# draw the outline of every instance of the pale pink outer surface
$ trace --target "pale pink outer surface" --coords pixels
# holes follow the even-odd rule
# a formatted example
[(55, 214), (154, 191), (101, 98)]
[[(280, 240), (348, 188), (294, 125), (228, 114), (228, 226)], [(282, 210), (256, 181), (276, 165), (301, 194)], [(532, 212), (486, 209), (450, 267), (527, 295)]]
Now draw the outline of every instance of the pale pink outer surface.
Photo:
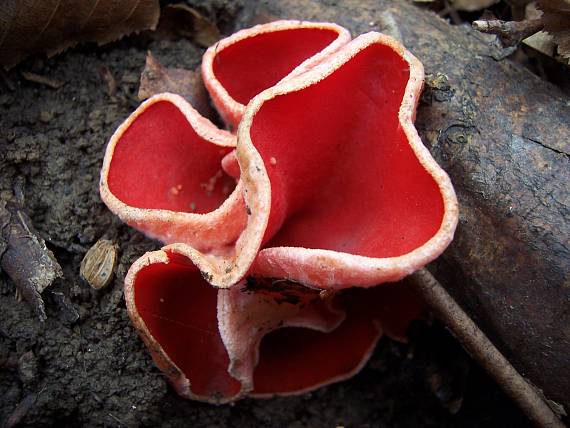
[(245, 39), (257, 36), (266, 33), (303, 28), (314, 28), (332, 30), (338, 33), (338, 37), (329, 45), (325, 49), (305, 60), (279, 82), (282, 82), (299, 75), (310, 69), (350, 41), (351, 37), (348, 30), (336, 24), (330, 23), (319, 23), (303, 21), (280, 20), (241, 30), (226, 38), (221, 40), (209, 48), (203, 56), (202, 65), (202, 75), (204, 83), (218, 111), (226, 123), (234, 128), (238, 125), (245, 111), (246, 106), (233, 99), (216, 77), (213, 70), (213, 65), (216, 55), (224, 49)]
[[(153, 96), (143, 103), (120, 125), (111, 138), (106, 149), (100, 180), (100, 193), (103, 201), (122, 221), (143, 232), (150, 237), (158, 239), (165, 243), (181, 242), (206, 252), (226, 252), (228, 246), (233, 243), (243, 229), (246, 218), (240, 182), (220, 207), (215, 210), (204, 214), (179, 212), (163, 209), (147, 209), (130, 206), (116, 197), (109, 188), (108, 177), (115, 148), (123, 135), (139, 116), (155, 103), (167, 102), (178, 108), (198, 135), (209, 143), (222, 147), (235, 147), (236, 143), (235, 136), (218, 128), (207, 119), (203, 117), (187, 102), (179, 95), (164, 93)], [(142, 173), (145, 171), (133, 171), (133, 174)]]
[[(284, 302), (277, 302), (272, 298), (262, 293), (245, 293), (238, 285), (229, 289), (218, 291), (218, 317), (220, 333), (230, 359), (229, 374), (238, 379), (245, 380), (246, 388), (250, 390), (253, 386), (253, 372), (259, 361), (259, 349), (262, 338), (267, 334), (279, 328), (292, 327), (301, 327), (324, 332), (330, 332), (337, 328), (347, 316), (343, 311), (336, 309), (332, 306), (332, 295), (324, 300), (317, 296), (301, 305)], [(336, 381), (332, 379), (326, 383), (308, 386), (306, 390), (312, 390)], [(295, 390), (294, 394), (303, 392)]]
[[(241, 181), (244, 186), (244, 196), (249, 213), (246, 227), (236, 244), (235, 258), (228, 260), (217, 266), (213, 264), (201, 264), (200, 268), (211, 275), (209, 279), (213, 285), (224, 288), (232, 286), (247, 274), (272, 278), (282, 278), (302, 283), (308, 286), (325, 289), (340, 289), (353, 286), (368, 287), (381, 283), (397, 281), (419, 269), (440, 255), (452, 240), (458, 219), (458, 206), (456, 196), (449, 177), (438, 165), (422, 142), (414, 126), (415, 112), (423, 84), (423, 65), (396, 40), (381, 34), (372, 32), (360, 36), (314, 67), (296, 78), (289, 79), (259, 94), (249, 104), (238, 129), (237, 157), (241, 168)], [(443, 199), (444, 215), (438, 231), (425, 243), (411, 252), (398, 257), (374, 258), (327, 250), (290, 247), (280, 247), (261, 249), (262, 241), (269, 219), (271, 203), (271, 186), (264, 162), (251, 141), (250, 130), (254, 117), (265, 102), (281, 95), (301, 90), (326, 78), (361, 51), (372, 44), (381, 44), (392, 49), (410, 65), (409, 77), (399, 111), (399, 122), (418, 161), (437, 183)]]

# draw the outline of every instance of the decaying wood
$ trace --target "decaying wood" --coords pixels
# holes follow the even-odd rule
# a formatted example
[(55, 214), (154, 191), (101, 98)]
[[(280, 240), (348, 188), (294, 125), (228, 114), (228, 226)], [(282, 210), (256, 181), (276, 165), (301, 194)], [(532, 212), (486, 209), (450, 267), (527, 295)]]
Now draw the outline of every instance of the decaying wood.
[(282, 18), (333, 21), (350, 28), (354, 35), (380, 29), (377, 25), (383, 12), (390, 11), (398, 25), (405, 44), (423, 63), (427, 73), (444, 75), (448, 83), (435, 89), (430, 88), (418, 110), (416, 125), (424, 142), (451, 177), (458, 195), (461, 209), (460, 222), (454, 242), (434, 266), (438, 279), (519, 372), (544, 391), (547, 397), (570, 408), (570, 243), (570, 99), (552, 85), (509, 61), (494, 61), (497, 50), (490, 41), (490, 37), (465, 27), (453, 27), (441, 19), (403, 0), (394, 2), (385, 0), (372, 1), (338, 0), (333, 8), (328, 2), (313, 0), (284, 0), (280, 2), (258, 5), (243, 27), (261, 13)]
[(51, 251), (46, 247), (45, 242), (38, 234), (32, 224), (31, 220), (17, 203), (10, 202), (0, 206), (0, 249), (5, 248), (0, 253), (0, 267), (12, 280), (21, 294), (31, 306), (41, 321), (45, 321), (46, 317), (43, 301), (41, 295), (42, 291), (47, 287), (57, 278), (63, 276), (62, 270)]
[(102, 44), (110, 42), (130, 33), (156, 27), (160, 13), (158, 0), (127, 0), (123, 1), (109, 0), (94, 0), (84, 1), (62, 0), (22, 1), (18, 0), (3, 0), (0, 9), (0, 64), (10, 68), (32, 53), (45, 52), (51, 55), (61, 52), (67, 48), (81, 42), (95, 42)]
[(564, 428), (564, 425), (534, 388), (524, 379), (445, 290), (427, 269), (422, 269), (412, 275), (409, 282), (418, 293), (433, 310), (438, 318), (446, 324), (470, 354), (503, 388), (509, 397), (513, 399), (538, 428)]

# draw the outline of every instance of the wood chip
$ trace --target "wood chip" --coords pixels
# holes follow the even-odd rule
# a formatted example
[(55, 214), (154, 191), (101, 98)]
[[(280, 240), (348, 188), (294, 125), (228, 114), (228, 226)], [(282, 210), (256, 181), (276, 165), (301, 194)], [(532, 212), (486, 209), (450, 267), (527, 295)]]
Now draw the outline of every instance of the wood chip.
[(32, 307), (34, 311), (42, 322), (47, 319), (41, 294), (55, 279), (64, 276), (61, 268), (51, 251), (46, 247), (45, 242), (39, 235), (33, 226), (31, 220), (18, 205), (10, 202), (4, 206), (0, 205), (0, 241), (5, 249), (0, 254), (0, 266), (12, 280), (20, 293)]

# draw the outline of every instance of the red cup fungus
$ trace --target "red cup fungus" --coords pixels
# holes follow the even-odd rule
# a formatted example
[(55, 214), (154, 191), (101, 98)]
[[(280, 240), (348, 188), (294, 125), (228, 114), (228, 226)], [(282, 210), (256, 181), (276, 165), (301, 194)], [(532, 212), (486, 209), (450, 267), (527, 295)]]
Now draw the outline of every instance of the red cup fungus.
[(246, 219), (241, 191), (236, 186), (235, 179), (225, 173), (221, 165), (221, 160), (235, 149), (236, 137), (228, 132), (220, 129), (204, 118), (181, 97), (177, 95), (165, 93), (153, 97), (143, 103), (114, 133), (107, 147), (101, 174), (100, 189), (101, 196), (106, 205), (126, 223), (165, 243), (182, 242), (204, 251), (224, 251), (225, 246), (232, 245), (243, 229)]
[(147, 253), (132, 265), (125, 280), (125, 297), (129, 315), (155, 361), (181, 396), (222, 404), (248, 395), (258, 397), (300, 393), (353, 376), (362, 367), (382, 334), (404, 341), (407, 325), (422, 314), (422, 306), (404, 283), (377, 285), (397, 281), (436, 258), (452, 240), (458, 217), (457, 201), (450, 180), (423, 145), (412, 123), (424, 79), (422, 64), (392, 38), (373, 32), (351, 40), (348, 31), (334, 24), (280, 21), (241, 31), (209, 48), (204, 56), (202, 70), (205, 84), (220, 114), (231, 128), (238, 125), (237, 136), (216, 127), (176, 94), (159, 94), (146, 101), (119, 127), (108, 144), (101, 176), (101, 197), (108, 207), (126, 223), (167, 244), (162, 250)]
[(263, 24), (239, 31), (231, 36), (220, 41), (208, 49), (203, 57), (202, 66), (203, 80), (219, 113), (229, 126), (237, 127), (247, 105), (252, 98), (264, 90), (308, 70), (333, 53), (350, 40), (350, 33), (344, 28), (335, 24), (297, 21), (278, 21), (267, 24)]

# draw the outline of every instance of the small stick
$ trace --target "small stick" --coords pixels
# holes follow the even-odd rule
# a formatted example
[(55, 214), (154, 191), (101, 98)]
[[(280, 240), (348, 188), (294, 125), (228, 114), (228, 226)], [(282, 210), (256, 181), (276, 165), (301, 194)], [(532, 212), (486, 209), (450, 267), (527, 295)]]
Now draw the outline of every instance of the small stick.
[(471, 355), (495, 380), (512, 400), (516, 402), (530, 420), (534, 422), (536, 426), (544, 428), (566, 428), (544, 400), (537, 392), (516, 370), (472, 320), (461, 308), (432, 274), (425, 268), (419, 270), (409, 277), (414, 288), (434, 311), (436, 315), (451, 331)]
[(504, 47), (509, 47), (518, 45), (522, 40), (542, 30), (544, 26), (544, 23), (541, 18), (529, 20), (517, 21), (485, 20), (478, 20), (473, 22), (472, 25), (474, 29), (484, 33), (488, 33), (497, 35)]
[(110, 417), (116, 421), (120, 426), (125, 426), (127, 425), (116, 416), (109, 412), (108, 415)]
[(44, 85), (54, 89), (58, 89), (64, 85), (64, 82), (45, 76), (30, 72), (21, 72), (22, 76), (25, 80), (36, 83)]
[(39, 394), (34, 393), (30, 393), (18, 404), (12, 414), (8, 417), (4, 423), (3, 428), (11, 428), (15, 427), (20, 424), (26, 415), (29, 411), (35, 404)]

